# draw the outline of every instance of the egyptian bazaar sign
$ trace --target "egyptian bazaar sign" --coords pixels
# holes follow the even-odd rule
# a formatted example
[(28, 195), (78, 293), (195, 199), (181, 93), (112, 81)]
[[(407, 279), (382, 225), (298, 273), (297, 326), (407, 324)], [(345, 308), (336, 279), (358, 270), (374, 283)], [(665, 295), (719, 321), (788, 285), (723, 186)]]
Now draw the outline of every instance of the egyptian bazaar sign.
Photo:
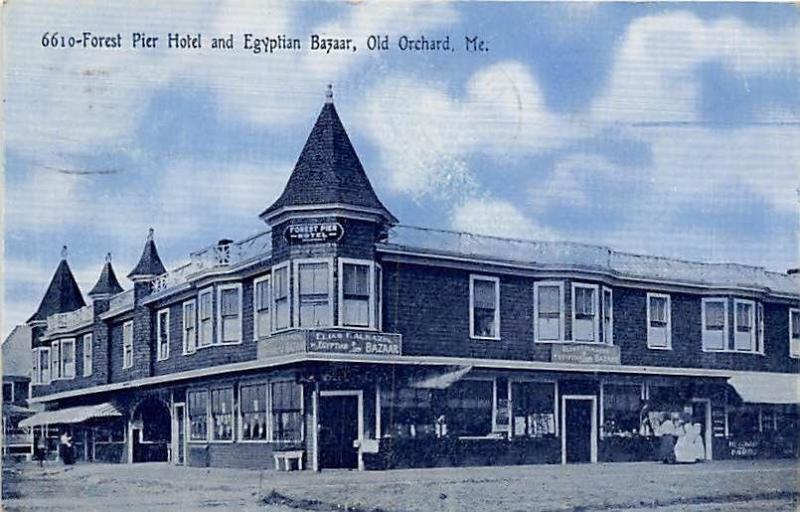
[(319, 222), (317, 223), (309, 223), (289, 225), (284, 232), (284, 236), (289, 244), (299, 244), (329, 242), (334, 242), (340, 240), (344, 233), (344, 228), (337, 222)]
[(621, 364), (620, 348), (617, 346), (597, 344), (592, 345), (588, 344), (580, 344), (565, 343), (561, 344), (553, 344), (551, 350), (551, 362), (586, 364), (608, 364), (617, 365)]

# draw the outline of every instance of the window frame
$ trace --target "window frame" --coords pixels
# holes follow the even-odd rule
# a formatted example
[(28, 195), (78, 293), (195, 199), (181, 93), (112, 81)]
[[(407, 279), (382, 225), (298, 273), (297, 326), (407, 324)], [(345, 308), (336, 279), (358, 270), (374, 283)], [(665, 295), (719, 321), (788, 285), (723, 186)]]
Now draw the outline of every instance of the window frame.
[[(565, 322), (566, 318), (565, 303), (565, 290), (564, 281), (549, 280), (539, 281), (534, 282), (534, 341), (537, 343), (563, 343), (565, 340)], [(541, 331), (538, 326), (539, 320), (539, 289), (543, 287), (558, 287), (559, 291), (559, 334), (558, 339), (540, 339)]]
[[(339, 257), (337, 263), (337, 267), (339, 279), (337, 285), (337, 295), (338, 303), (336, 325), (357, 330), (375, 330), (379, 329), (377, 318), (378, 316), (376, 311), (377, 293), (375, 282), (376, 271), (374, 262), (370, 260), (347, 258)], [(344, 265), (366, 266), (369, 270), (368, 275), (368, 288), (369, 292), (368, 307), (368, 326), (349, 325), (345, 324), (344, 291)]]
[[(500, 288), (500, 278), (496, 276), (492, 276), (483, 274), (470, 274), (469, 279), (469, 324), (470, 338), (481, 340), (492, 340), (497, 341), (501, 339)], [(476, 334), (474, 330), (475, 326), (474, 321), (475, 306), (474, 286), (475, 281), (481, 281), (492, 282), (494, 286), (495, 292), (494, 304), (495, 308), (494, 312), (495, 332), (494, 336), (481, 336)]]
[[(602, 338), (601, 343), (614, 346), (614, 311), (613, 288), (606, 286), (602, 286), (601, 290), (600, 315), (600, 322), (602, 326)], [(606, 333), (605, 316), (606, 310), (609, 310), (609, 328)], [(608, 304), (606, 304), (606, 292), (609, 298)]]
[[(182, 318), (181, 325), (182, 351), (182, 355), (190, 355), (196, 353), (198, 346), (198, 316), (197, 299), (193, 298), (182, 302), (181, 307), (181, 314)], [(194, 339), (193, 347), (190, 351), (188, 341), (186, 323), (186, 310), (187, 306), (193, 306), (194, 316), (193, 327), (192, 331)]]
[[(292, 273), (290, 261), (285, 262), (271, 267), (270, 275), (272, 276), (271, 287), (271, 331), (273, 334), (292, 329), (293, 327), (293, 300)], [(278, 312), (276, 295), (275, 290), (276, 274), (282, 271), (286, 271), (286, 310), (285, 327), (278, 327)]]
[[(269, 433), (268, 442), (279, 444), (303, 443), (306, 441), (305, 394), (305, 386), (295, 380), (284, 378), (277, 378), (268, 381), (268, 402), (269, 406), (268, 411), (269, 426), (268, 435)], [(275, 433), (273, 425), (274, 418), (273, 417), (274, 412), (273, 407), (274, 402), (273, 397), (273, 384), (286, 383), (286, 381), (299, 387), (300, 393), (299, 401), (300, 427), (300, 440), (281, 440), (275, 439)]]
[[(733, 305), (733, 347), (731, 350), (738, 353), (760, 353), (758, 339), (758, 325), (756, 309), (756, 302), (751, 299), (744, 299), (734, 298)], [(745, 305), (750, 307), (750, 312), (749, 316), (750, 324), (749, 328), (750, 338), (750, 349), (740, 349), (736, 347), (736, 340), (739, 326), (738, 305)]]
[[(241, 344), (243, 340), (243, 291), (242, 282), (222, 284), (217, 286), (217, 313), (216, 318), (217, 322), (216, 337), (212, 336), (212, 340), (216, 339), (216, 345), (234, 345)], [(237, 340), (231, 341), (225, 341), (224, 336), (222, 308), (222, 295), (223, 291), (233, 290), (237, 290), (238, 300), (238, 331), (239, 335)], [(212, 319), (214, 316), (212, 311)]]
[[(794, 315), (797, 315), (798, 328), (800, 325), (800, 308), (789, 308), (788, 323), (789, 354), (790, 358), (800, 358), (800, 335), (797, 338), (793, 337), (795, 324)], [(793, 341), (797, 340), (795, 344)]]
[[(703, 352), (729, 352), (729, 327), (729, 299), (720, 297), (704, 297), (701, 301), (701, 340)], [(723, 349), (709, 348), (707, 341), (708, 337), (707, 333), (714, 332), (707, 329), (706, 319), (707, 303), (723, 303), (723, 327), (722, 331), (723, 335), (722, 343)]]
[[(66, 338), (60, 340), (59, 362), (60, 370), (60, 380), (73, 380), (76, 376), (77, 365), (76, 338)], [(67, 375), (67, 363), (65, 357), (65, 346), (72, 346), (72, 368), (71, 375)]]
[[(671, 295), (664, 293), (648, 292), (646, 295), (646, 326), (647, 348), (653, 350), (672, 350), (671, 321)], [(665, 299), (665, 310), (666, 322), (663, 328), (665, 331), (665, 341), (665, 346), (655, 345), (651, 335), (651, 329), (656, 328), (651, 325), (652, 320), (651, 298), (660, 299)]]
[[(207, 388), (208, 395), (207, 408), (207, 442), (211, 443), (227, 444), (236, 442), (237, 423), (238, 409), (237, 404), (238, 402), (236, 392), (237, 386), (230, 384), (222, 384), (213, 386)], [(231, 439), (217, 439), (215, 436), (215, 431), (213, 427), (213, 417), (214, 413), (213, 406), (213, 393), (216, 391), (222, 391), (226, 390), (231, 390), (231, 409), (230, 413), (233, 424), (231, 427)]]
[[(186, 391), (186, 418), (189, 431), (188, 435), (186, 437), (186, 442), (196, 444), (208, 444), (211, 436), (210, 428), (211, 406), (210, 389), (205, 387), (198, 387), (196, 388), (191, 388)], [(190, 409), (190, 405), (191, 401), (190, 396), (193, 393), (205, 393), (205, 410), (206, 408), (205, 416), (206, 424), (205, 437), (202, 439), (193, 439), (192, 436), (191, 421), (192, 417)]]
[[(271, 398), (271, 380), (245, 380), (237, 383), (236, 390), (236, 406), (237, 425), (236, 430), (236, 441), (242, 443), (271, 443), (272, 435)], [(244, 387), (262, 387), (265, 392), (265, 408), (264, 412), (266, 419), (266, 439), (244, 439), (244, 423), (242, 419), (242, 414), (241, 399), (242, 395), (241, 390)]]
[[(273, 308), (272, 285), (272, 277), (271, 272), (257, 277), (253, 281), (252, 293), (253, 303), (253, 340), (256, 341), (271, 336), (273, 331)], [(269, 327), (266, 333), (263, 334), (259, 332), (259, 321), (258, 317), (259, 313), (258, 304), (258, 285), (267, 282), (268, 292), (268, 300), (267, 315), (269, 319)]]
[[(293, 312), (289, 315), (293, 320), (293, 325), (297, 328), (305, 328), (309, 329), (320, 328), (330, 328), (336, 326), (334, 315), (334, 265), (333, 258), (304, 258), (292, 260), (292, 271), (291, 269), (292, 280), (290, 288), (293, 293), (290, 302), (293, 307)], [(300, 267), (307, 264), (311, 265), (325, 263), (328, 268), (328, 289), (327, 298), (330, 310), (329, 313), (329, 322), (327, 325), (312, 326), (302, 326), (300, 321), (301, 311), (300, 281), (299, 276)]]
[[(122, 357), (123, 355), (122, 369), (131, 369), (134, 365), (134, 338), (133, 321), (129, 320), (122, 323)], [(126, 344), (126, 332), (130, 332), (129, 342)], [(130, 363), (128, 363), (127, 357), (129, 348), (130, 354)]]
[[(214, 289), (212, 285), (199, 291), (197, 297), (196, 315), (197, 321), (197, 350), (215, 345), (215, 323), (214, 300)], [(207, 341), (203, 335), (203, 323), (204, 317), (201, 316), (202, 304), (204, 296), (209, 296), (209, 313), (207, 318), (210, 323), (210, 330)]]
[[(51, 374), (52, 361), (51, 360), (51, 351), (50, 347), (42, 346), (44, 347), (37, 347), (31, 350), (35, 353), (36, 362), (35, 365), (36, 372), (32, 377), (32, 385), (50, 385), (52, 381)], [(41, 366), (42, 361), (47, 362), (47, 367), (46, 372)], [(46, 379), (41, 378), (46, 375)]]
[[(50, 382), (62, 380), (61, 369), (61, 339), (50, 342), (49, 361)], [(57, 373), (52, 370), (57, 367)]]
[[(164, 361), (169, 359), (170, 345), (170, 308), (163, 308), (165, 309), (158, 310), (156, 316), (156, 361)], [(162, 356), (162, 341), (161, 336), (162, 320), (162, 316), (166, 316), (166, 321), (162, 321), (166, 323), (166, 355)]]
[[(599, 319), (600, 315), (599, 285), (581, 282), (572, 281), (571, 286), (571, 310), (572, 332), (571, 343), (594, 344), (602, 343), (600, 339)], [(593, 290), (593, 314), (594, 340), (577, 340), (575, 334), (576, 330), (575, 328), (577, 320), (576, 303), (576, 289), (580, 288)]]
[[(93, 373), (93, 333), (87, 333), (82, 336), (82, 359), (83, 363), (82, 374), (83, 377), (90, 377)], [(87, 352), (87, 346), (89, 349)], [(87, 363), (87, 358), (88, 360), (88, 366)]]

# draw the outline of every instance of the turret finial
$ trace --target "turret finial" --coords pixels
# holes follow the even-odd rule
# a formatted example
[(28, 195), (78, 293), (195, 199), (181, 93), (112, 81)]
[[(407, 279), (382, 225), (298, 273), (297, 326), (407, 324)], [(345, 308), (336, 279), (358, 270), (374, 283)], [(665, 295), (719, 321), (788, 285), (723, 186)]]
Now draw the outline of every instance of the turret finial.
[(105, 259), (106, 264), (107, 263), (110, 263), (112, 259), (112, 255), (111, 252), (107, 252)]
[(327, 86), (326, 95), (326, 103), (331, 104), (333, 103), (333, 95), (332, 84), (328, 84)]
[(148, 241), (152, 241), (154, 237), (154, 228), (150, 227), (148, 231), (147, 240)]
[(61, 251), (61, 258), (65, 260), (66, 260), (68, 252), (68, 250), (67, 245), (63, 245)]

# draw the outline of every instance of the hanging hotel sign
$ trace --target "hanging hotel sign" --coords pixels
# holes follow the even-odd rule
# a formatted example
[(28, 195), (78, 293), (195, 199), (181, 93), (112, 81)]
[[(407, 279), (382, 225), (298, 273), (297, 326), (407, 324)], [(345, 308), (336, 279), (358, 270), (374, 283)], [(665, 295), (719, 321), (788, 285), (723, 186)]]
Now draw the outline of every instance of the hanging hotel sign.
[(289, 244), (299, 244), (329, 242), (334, 242), (340, 240), (344, 233), (344, 229), (340, 223), (336, 222), (318, 222), (289, 225), (284, 232), (284, 236)]
[(620, 348), (617, 346), (596, 344), (598, 345), (564, 343), (551, 345), (551, 362), (585, 364), (608, 364), (617, 365), (621, 364)]
[(324, 329), (320, 330), (296, 330), (278, 334), (260, 341), (258, 347), (258, 358), (303, 353), (316, 353), (362, 355), (372, 356), (379, 355), (397, 356), (402, 354), (402, 334), (384, 333), (347, 329)]

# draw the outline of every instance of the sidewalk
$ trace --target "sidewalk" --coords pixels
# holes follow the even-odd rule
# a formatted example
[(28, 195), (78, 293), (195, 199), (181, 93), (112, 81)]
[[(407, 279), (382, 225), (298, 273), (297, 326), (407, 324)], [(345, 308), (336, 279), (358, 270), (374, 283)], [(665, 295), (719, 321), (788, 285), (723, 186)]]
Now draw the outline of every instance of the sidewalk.
[[(513, 512), (518, 511), (655, 510), (659, 512), (674, 512), (679, 510), (722, 511), (793, 511), (800, 487), (797, 477), (797, 461), (726, 461), (687, 466), (667, 466), (649, 462), (562, 466), (555, 465), (421, 469), (374, 472), (339, 471), (282, 473), (213, 468), (183, 468), (160, 464), (114, 465), (87, 464), (69, 467), (53, 465), (42, 470), (33, 464), (18, 466), (21, 472), (4, 474), (4, 510), (121, 510), (129, 507), (133, 510), (201, 510), (205, 509), (280, 512), (291, 510), (333, 510), (347, 506), (359, 510), (373, 510), (423, 512), (471, 510)], [(274, 493), (274, 498), (269, 506), (259, 503), (259, 497)]]

